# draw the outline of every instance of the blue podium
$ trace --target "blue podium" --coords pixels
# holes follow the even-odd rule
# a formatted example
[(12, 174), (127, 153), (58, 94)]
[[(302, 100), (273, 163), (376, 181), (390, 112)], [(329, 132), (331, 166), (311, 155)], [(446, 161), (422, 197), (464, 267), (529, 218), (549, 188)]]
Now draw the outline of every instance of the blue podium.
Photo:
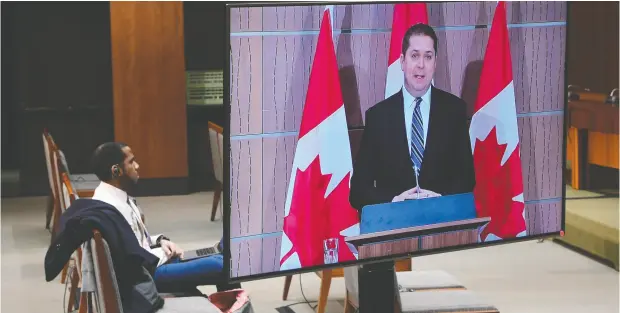
[(435, 224), (477, 218), (473, 194), (471, 193), (460, 194), (444, 196), (432, 198), (409, 200), (400, 202), (371, 205), (365, 206), (362, 210), (362, 214), (360, 224), (360, 234), (366, 234), (397, 229)]
[[(345, 238), (345, 241), (355, 246), (358, 251), (358, 259), (370, 259), (429, 250), (474, 244), (478, 242), (480, 229), (490, 221), (489, 217), (477, 218), (473, 193), (467, 193), (431, 198), (411, 200), (401, 202), (380, 204), (365, 206), (362, 210), (360, 225), (360, 235)], [(376, 263), (361, 266), (359, 273), (359, 287), (360, 313), (371, 312), (393, 312), (398, 311), (398, 296), (396, 277), (394, 269), (394, 260)]]

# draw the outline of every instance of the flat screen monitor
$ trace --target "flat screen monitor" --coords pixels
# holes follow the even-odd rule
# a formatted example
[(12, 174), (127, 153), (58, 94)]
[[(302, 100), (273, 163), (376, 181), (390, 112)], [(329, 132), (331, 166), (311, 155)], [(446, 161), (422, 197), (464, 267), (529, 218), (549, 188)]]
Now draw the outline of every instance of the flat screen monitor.
[(229, 116), (224, 131), (225, 141), (224, 222), (230, 278), (236, 282), (492, 245), (561, 234), (564, 228), (565, 103), (566, 99), (565, 72), (567, 2), (434, 2), (430, 3), (314, 3), (228, 4), (230, 67), (224, 76), (230, 91), (224, 103)]

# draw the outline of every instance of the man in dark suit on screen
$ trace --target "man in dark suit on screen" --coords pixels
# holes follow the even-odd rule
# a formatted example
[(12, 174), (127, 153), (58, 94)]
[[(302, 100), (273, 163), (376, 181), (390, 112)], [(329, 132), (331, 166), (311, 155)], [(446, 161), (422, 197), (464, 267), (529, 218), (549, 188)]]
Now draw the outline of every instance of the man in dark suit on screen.
[[(354, 166), (351, 181), (350, 202), (358, 211), (367, 205), (454, 194), (472, 192), (475, 184), (475, 178), (467, 118), (466, 103), (458, 97), (431, 85), (436, 67), (437, 45), (437, 38), (433, 29), (425, 24), (415, 24), (405, 33), (400, 58), (402, 70), (404, 74), (404, 86), (400, 91), (367, 110), (365, 117), (365, 128), (361, 144)], [(416, 169), (419, 175), (416, 180)]]

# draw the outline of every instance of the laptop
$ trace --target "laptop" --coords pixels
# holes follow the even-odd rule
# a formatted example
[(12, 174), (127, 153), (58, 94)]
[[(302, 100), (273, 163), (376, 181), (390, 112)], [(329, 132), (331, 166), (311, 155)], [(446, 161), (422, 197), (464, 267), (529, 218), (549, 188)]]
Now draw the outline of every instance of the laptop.
[(199, 249), (186, 251), (183, 253), (183, 257), (181, 258), (181, 262), (188, 261), (200, 258), (202, 258), (214, 255), (223, 253), (219, 246), (219, 242), (212, 246)]

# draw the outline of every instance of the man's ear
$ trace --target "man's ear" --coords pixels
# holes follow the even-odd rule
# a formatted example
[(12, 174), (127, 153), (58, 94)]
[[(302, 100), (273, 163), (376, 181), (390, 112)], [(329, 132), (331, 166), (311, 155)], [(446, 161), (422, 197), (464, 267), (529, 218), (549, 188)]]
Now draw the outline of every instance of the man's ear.
[(117, 178), (123, 175), (123, 170), (117, 165), (113, 165), (111, 168), (112, 176), (115, 178)]
[(400, 56), (399, 60), (400, 59), (401, 70), (404, 72), (404, 56), (401, 52)]

